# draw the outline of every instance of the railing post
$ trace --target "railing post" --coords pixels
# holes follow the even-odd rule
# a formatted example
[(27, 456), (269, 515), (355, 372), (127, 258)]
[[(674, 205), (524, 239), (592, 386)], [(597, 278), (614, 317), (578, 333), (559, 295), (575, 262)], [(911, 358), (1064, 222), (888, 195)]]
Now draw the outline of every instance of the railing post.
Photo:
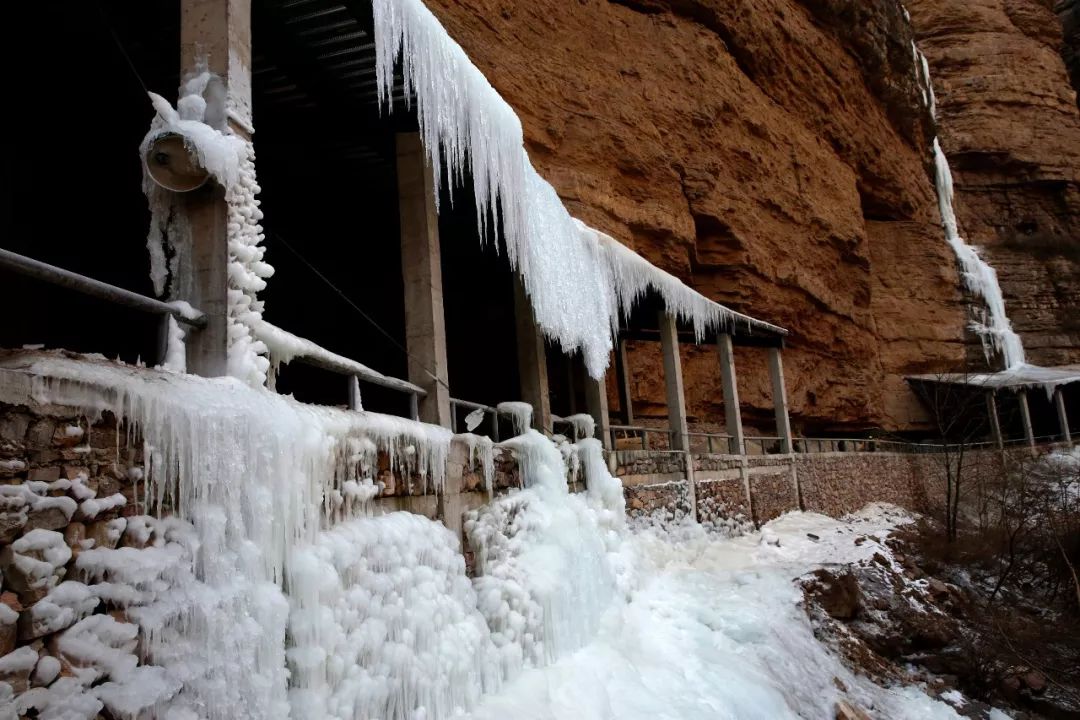
[(1054, 401), (1063, 442), (1070, 447), (1072, 446), (1072, 441), (1067, 411), (1063, 391), (1061, 387), (1057, 387), (1054, 391)]
[(451, 427), (440, 242), (436, 201), (437, 187), (418, 132), (396, 134), (396, 153), (402, 270), (404, 285), (406, 344), (409, 353), (408, 380), (426, 390), (427, 394), (419, 404), (420, 418), (426, 422)]
[(418, 395), (415, 393), (409, 393), (410, 418), (415, 421), (420, 421), (419, 399)]
[(741, 417), (732, 339), (731, 335), (722, 332), (718, 337), (717, 342), (722, 379), (723, 395), (727, 432), (730, 436), (730, 453), (735, 454), (745, 454), (745, 444)]
[(351, 411), (362, 411), (362, 404), (361, 393), (357, 376), (351, 375), (347, 377), (348, 383), (348, 405)]

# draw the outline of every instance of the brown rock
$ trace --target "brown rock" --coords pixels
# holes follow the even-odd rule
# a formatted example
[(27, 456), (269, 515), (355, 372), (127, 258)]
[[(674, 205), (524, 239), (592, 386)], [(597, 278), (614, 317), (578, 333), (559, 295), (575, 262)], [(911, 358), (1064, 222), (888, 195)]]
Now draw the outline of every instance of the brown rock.
[(60, 509), (56, 507), (49, 507), (47, 508), (31, 510), (28, 514), (24, 532), (28, 532), (35, 529), (60, 530), (66, 527), (69, 521), (68, 516)]
[(1043, 674), (1036, 671), (1030, 671), (1022, 677), (1024, 685), (1035, 694), (1040, 694), (1045, 691), (1047, 684), (1046, 678)]
[(60, 479), (61, 468), (56, 466), (49, 467), (36, 467), (31, 469), (28, 475), (28, 480), (33, 481), (52, 482)]
[(952, 161), (957, 196), (956, 207), (962, 233), (971, 244), (979, 246), (998, 272), (1012, 324), (1025, 340), (1029, 361), (1039, 364), (1062, 364), (1080, 361), (1080, 324), (1076, 323), (1075, 308), (1080, 306), (1080, 260), (1075, 238), (1080, 236), (1080, 112), (1059, 50), (1063, 44), (1061, 24), (1045, 0), (913, 0), (907, 4), (922, 47), (930, 63), (940, 110), (942, 145)]
[(839, 700), (836, 705), (835, 716), (836, 720), (871, 720), (871, 718), (863, 711), (845, 700)]
[(861, 605), (861, 592), (856, 576), (848, 570), (838, 575), (827, 569), (819, 569), (812, 573), (812, 579), (805, 585), (807, 591), (830, 617), (845, 620), (853, 619), (858, 613)]
[(85, 429), (78, 423), (68, 423), (62, 422), (57, 425), (52, 436), (52, 444), (57, 447), (66, 448), (72, 448), (82, 443), (85, 436)]

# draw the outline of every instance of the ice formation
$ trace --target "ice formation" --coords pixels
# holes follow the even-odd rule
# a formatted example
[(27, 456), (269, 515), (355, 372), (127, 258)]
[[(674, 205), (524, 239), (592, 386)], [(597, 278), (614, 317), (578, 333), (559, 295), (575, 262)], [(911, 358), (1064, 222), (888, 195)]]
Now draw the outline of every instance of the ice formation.
[[(1021, 338), (1013, 329), (1007, 314), (1002, 291), (995, 269), (981, 256), (976, 248), (968, 244), (960, 234), (954, 208), (954, 190), (952, 173), (946, 156), (936, 136), (932, 146), (934, 158), (936, 187), (941, 218), (946, 239), (958, 259), (964, 284), (967, 290), (984, 300), (986, 306), (982, 321), (973, 323), (972, 328), (981, 339), (988, 361), (992, 352), (1000, 352), (1006, 369), (1013, 369), (1025, 364), (1025, 353)], [(920, 82), (924, 99), (933, 119), (937, 121), (937, 106), (927, 60), (924, 54), (913, 44), (917, 76), (921, 73)]]
[[(170, 705), (192, 709), (205, 718), (282, 718), (288, 716), (286, 634), (291, 606), (284, 590), (293, 589), (292, 604), (306, 610), (297, 577), (304, 569), (299, 550), (317, 544), (327, 516), (343, 517), (343, 507), (332, 507), (334, 497), (359, 507), (371, 496), (370, 470), (377, 452), (386, 452), (400, 475), (417, 476), (432, 489), (444, 483), (451, 432), (404, 419), (304, 405), (228, 377), (212, 380), (50, 356), (31, 365), (36, 400), (75, 407), (92, 417), (107, 410), (127, 419), (145, 440), (146, 468), (142, 491), (156, 514), (175, 513), (170, 519), (129, 518), (125, 530), (137, 547), (85, 549), (75, 561), (81, 581), (92, 587), (96, 595), (129, 605), (127, 616), (150, 638), (145, 651), (152, 664), (163, 669), (158, 689), (163, 697), (176, 682), (183, 686)], [(71, 553), (60, 534), (36, 530), (13, 544), (17, 557), (42, 584), (54, 583)], [(104, 702), (120, 702), (120, 688), (112, 687), (100, 695)], [(25, 503), (27, 492), (42, 501), (72, 498), (41, 498), (27, 489), (20, 495), (3, 495)], [(114, 656), (121, 648), (108, 644), (103, 656)], [(115, 640), (121, 629), (99, 628)]]
[(451, 188), (464, 181), (466, 166), (471, 173), (482, 239), (500, 228), (507, 257), (522, 279), (540, 327), (568, 353), (580, 348), (591, 377), (600, 378), (609, 362), (613, 328), (648, 288), (660, 293), (670, 311), (693, 324), (700, 338), (706, 330), (732, 326), (736, 323), (775, 331), (780, 329), (731, 311), (693, 291), (671, 275), (662, 272), (619, 243), (572, 218), (549, 183), (540, 177), (525, 152), (520, 120), (420, 0), (372, 0), (376, 40), (376, 67), (380, 102), (387, 105), (392, 94), (396, 62), (401, 59), (407, 98), (415, 97), (420, 130), (429, 160), (437, 178), (445, 172)]
[[(181, 90), (176, 110), (160, 95), (149, 94), (157, 114), (140, 147), (140, 157), (145, 158), (153, 142), (164, 135), (174, 134), (183, 138), (185, 146), (205, 170), (225, 189), (228, 212), (227, 226), (229, 262), (228, 308), (229, 312), (228, 373), (254, 386), (265, 383), (269, 362), (265, 356), (266, 348), (253, 334), (252, 326), (261, 320), (263, 307), (257, 296), (274, 270), (263, 259), (261, 220), (252, 143), (224, 128), (215, 128), (203, 122), (208, 108), (204, 95), (213, 77), (205, 70), (188, 78)], [(169, 284), (194, 281), (190, 268), (191, 229), (185, 219), (185, 213), (178, 211), (176, 194), (157, 186), (144, 165), (143, 188), (150, 204), (151, 220), (147, 243), (151, 260), (151, 277), (156, 293), (191, 298), (194, 289)], [(179, 364), (177, 341), (171, 329), (166, 367), (176, 368)]]
[(496, 408), (498, 414), (510, 417), (512, 426), (515, 434), (521, 434), (532, 425), (533, 408), (529, 403), (518, 401), (506, 401), (498, 404)]
[(590, 414), (576, 414), (563, 418), (563, 421), (573, 428), (575, 442), (581, 439), (594, 437), (595, 431), (595, 420)]

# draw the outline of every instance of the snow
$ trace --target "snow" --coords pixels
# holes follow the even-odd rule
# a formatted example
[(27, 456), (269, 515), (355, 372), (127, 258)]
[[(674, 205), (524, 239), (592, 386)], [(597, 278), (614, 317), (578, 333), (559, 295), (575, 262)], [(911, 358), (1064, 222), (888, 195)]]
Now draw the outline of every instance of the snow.
[(575, 441), (584, 438), (590, 438), (594, 436), (595, 430), (595, 420), (590, 414), (575, 414), (562, 419), (573, 428)]
[[(940, 214), (946, 239), (958, 259), (964, 286), (968, 291), (984, 300), (986, 306), (982, 321), (973, 322), (972, 330), (981, 338), (988, 361), (992, 352), (1001, 353), (1006, 369), (1013, 369), (1025, 365), (1025, 354), (1021, 338), (1013, 329), (1007, 314), (1003, 295), (996, 271), (980, 254), (977, 248), (967, 244), (960, 234), (954, 207), (954, 191), (953, 178), (947, 158), (941, 146), (939, 138), (935, 137), (932, 146), (935, 168), (935, 179)], [(937, 106), (927, 59), (913, 43), (913, 50), (921, 76), (924, 98), (933, 119), (937, 122)]]
[(660, 293), (667, 307), (694, 326), (700, 338), (706, 330), (731, 327), (738, 322), (773, 332), (780, 329), (737, 314), (700, 295), (618, 243), (572, 218), (549, 183), (540, 177), (524, 150), (521, 123), (511, 107), (504, 101), (421, 0), (373, 0), (379, 105), (389, 105), (395, 82), (395, 69), (400, 59), (407, 99), (415, 98), (421, 136), (435, 177), (446, 176), (451, 191), (464, 180), (466, 166), (471, 174), (482, 243), (499, 230), (508, 261), (521, 277), (539, 327), (567, 353), (580, 349), (591, 377), (602, 378), (612, 347), (612, 330), (648, 288)]
[(33, 649), (27, 646), (18, 648), (4, 656), (0, 657), (0, 673), (7, 674), (27, 673), (33, 670), (38, 660), (38, 653)]

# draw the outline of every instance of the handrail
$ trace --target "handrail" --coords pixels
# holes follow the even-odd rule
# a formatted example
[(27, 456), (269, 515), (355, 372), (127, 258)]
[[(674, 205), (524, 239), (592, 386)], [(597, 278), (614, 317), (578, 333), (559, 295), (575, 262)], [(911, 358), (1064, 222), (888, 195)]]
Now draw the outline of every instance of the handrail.
[(4, 249), (0, 247), (0, 266), (20, 274), (114, 303), (157, 315), (172, 315), (178, 321), (197, 328), (205, 327), (208, 319), (202, 312), (183, 306), (169, 303), (122, 288)]

